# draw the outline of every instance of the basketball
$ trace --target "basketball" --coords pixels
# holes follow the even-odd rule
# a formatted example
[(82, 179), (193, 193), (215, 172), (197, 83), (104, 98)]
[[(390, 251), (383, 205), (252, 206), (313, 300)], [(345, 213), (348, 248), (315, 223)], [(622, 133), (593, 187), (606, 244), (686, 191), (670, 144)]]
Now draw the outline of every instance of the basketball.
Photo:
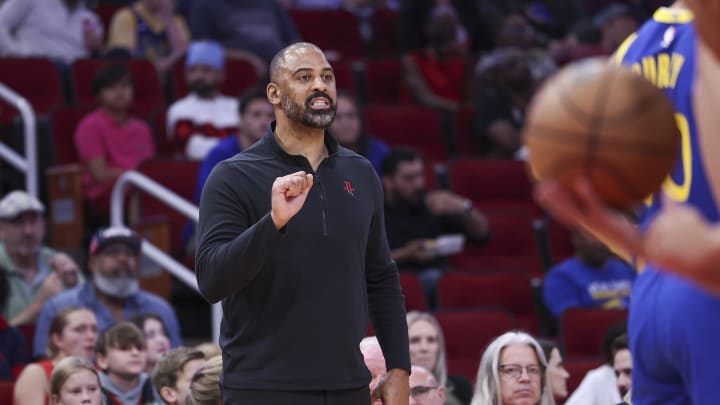
[(651, 83), (629, 69), (610, 65), (606, 58), (593, 58), (574, 63), (562, 69), (548, 80), (535, 95), (529, 107), (523, 137), (528, 153), (528, 165), (533, 177), (539, 181), (554, 179), (566, 188), (580, 176), (585, 176), (601, 199), (611, 206), (620, 209), (629, 209), (658, 190), (675, 163), (680, 147), (680, 138), (674, 115), (674, 107), (665, 94)]

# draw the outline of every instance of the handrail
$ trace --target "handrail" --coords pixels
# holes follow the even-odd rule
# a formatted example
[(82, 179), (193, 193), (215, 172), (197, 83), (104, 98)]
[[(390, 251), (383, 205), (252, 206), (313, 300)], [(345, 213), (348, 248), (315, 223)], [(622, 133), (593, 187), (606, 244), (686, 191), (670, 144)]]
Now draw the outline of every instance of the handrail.
[[(164, 202), (167, 205), (197, 223), (199, 219), (199, 211), (198, 207), (184, 199), (161, 184), (136, 171), (127, 171), (120, 176), (113, 187), (111, 198), (111, 224), (124, 226), (124, 205), (127, 186), (131, 184)], [(142, 251), (145, 256), (167, 270), (185, 284), (198, 291), (197, 281), (194, 272), (146, 240), (142, 244)], [(212, 335), (213, 341), (218, 342), (219, 338), (220, 325), (222, 317), (222, 308), (220, 303), (212, 304)]]
[(37, 145), (36, 118), (32, 106), (26, 99), (5, 85), (0, 82), (0, 97), (16, 108), (20, 112), (24, 128), (24, 138), (25, 158), (13, 150), (3, 143), (0, 143), (0, 156), (17, 169), (25, 174), (27, 193), (35, 197), (38, 197), (38, 182)]

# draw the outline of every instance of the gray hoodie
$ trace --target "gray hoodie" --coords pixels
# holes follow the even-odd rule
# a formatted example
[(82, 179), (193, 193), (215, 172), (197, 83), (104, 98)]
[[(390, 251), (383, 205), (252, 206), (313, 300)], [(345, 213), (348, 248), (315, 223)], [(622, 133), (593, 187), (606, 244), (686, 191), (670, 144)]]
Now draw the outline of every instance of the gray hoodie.
[[(137, 405), (142, 397), (143, 401), (142, 404), (150, 404), (154, 403), (154, 398), (152, 392), (152, 387), (149, 382), (149, 378), (147, 374), (141, 374), (137, 385), (128, 391), (124, 392), (104, 373), (99, 373), (101, 385), (103, 389), (106, 399), (109, 393), (109, 395), (115, 398), (116, 401), (123, 405)], [(109, 405), (113, 404), (105, 401), (105, 405)], [(145, 398), (143, 398), (143, 392), (147, 393)]]

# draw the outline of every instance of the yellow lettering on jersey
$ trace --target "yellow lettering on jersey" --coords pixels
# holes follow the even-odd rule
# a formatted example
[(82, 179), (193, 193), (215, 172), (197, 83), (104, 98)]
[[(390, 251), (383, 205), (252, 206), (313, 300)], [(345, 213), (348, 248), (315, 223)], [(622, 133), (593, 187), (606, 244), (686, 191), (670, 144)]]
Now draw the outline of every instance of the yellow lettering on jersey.
[(639, 63), (634, 63), (631, 67), (632, 71), (638, 74), (641, 74), (641, 67)]
[(671, 60), (671, 74), (670, 85), (673, 89), (676, 87), (679, 74), (684, 64), (685, 59), (683, 55), (678, 53), (673, 53)]
[(652, 83), (655, 84), (657, 83), (657, 70), (654, 56), (647, 56), (642, 59), (642, 66), (643, 76)]
[(670, 56), (666, 53), (660, 53), (657, 57), (657, 79), (656, 86), (662, 89), (670, 87)]
[(689, 126), (687, 118), (683, 114), (676, 112), (675, 116), (677, 125), (681, 136), (681, 154), (682, 176), (682, 183), (678, 185), (670, 175), (665, 180), (662, 188), (664, 193), (673, 200), (680, 202), (686, 202), (689, 196), (692, 182), (692, 152)]

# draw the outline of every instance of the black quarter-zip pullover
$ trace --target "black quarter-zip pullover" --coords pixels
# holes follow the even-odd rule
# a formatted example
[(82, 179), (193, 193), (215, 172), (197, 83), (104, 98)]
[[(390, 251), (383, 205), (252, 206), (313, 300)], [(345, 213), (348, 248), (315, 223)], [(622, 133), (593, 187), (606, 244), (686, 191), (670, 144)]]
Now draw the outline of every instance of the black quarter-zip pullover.
[[(306, 157), (287, 154), (276, 141), (273, 123), (264, 138), (242, 153), (217, 165), (210, 175), (201, 197), (196, 270), (200, 293), (210, 302), (222, 301), (224, 313), (220, 336), (224, 365), (223, 386), (232, 389), (288, 390), (339, 390), (366, 386), (371, 380), (358, 346), (366, 331), (369, 316), (383, 348), (388, 368), (410, 369), (408, 338), (403, 298), (395, 264), (390, 257), (385, 231), (382, 188), (370, 162), (340, 146), (328, 135), (324, 138), (329, 154), (314, 173)], [(314, 174), (314, 183), (302, 208), (281, 231), (277, 231), (271, 218), (271, 188), (275, 179), (301, 170)]]

